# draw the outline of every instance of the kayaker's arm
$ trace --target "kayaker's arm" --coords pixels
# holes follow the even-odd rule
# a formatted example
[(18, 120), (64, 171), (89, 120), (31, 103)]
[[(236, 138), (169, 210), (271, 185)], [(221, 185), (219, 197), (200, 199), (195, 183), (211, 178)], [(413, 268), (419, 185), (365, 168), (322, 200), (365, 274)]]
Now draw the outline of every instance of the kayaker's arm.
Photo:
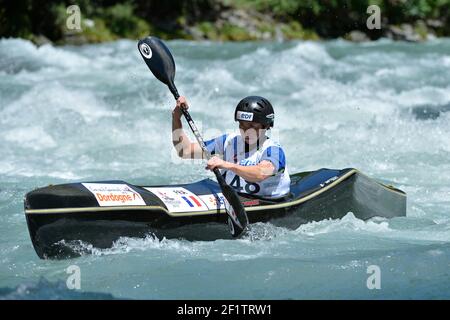
[(211, 170), (215, 168), (230, 170), (247, 181), (252, 182), (260, 182), (266, 179), (274, 174), (275, 170), (275, 166), (269, 161), (265, 160), (256, 165), (248, 166), (244, 166), (229, 162), (223, 160), (217, 157), (212, 157), (208, 162), (206, 168), (207, 169)]
[(172, 143), (176, 150), (179, 157), (187, 159), (203, 159), (203, 152), (201, 148), (197, 142), (191, 142), (189, 138), (184, 131), (182, 125), (181, 116), (182, 118), (182, 112), (181, 108), (189, 108), (186, 99), (182, 96), (177, 99), (177, 104), (172, 113)]

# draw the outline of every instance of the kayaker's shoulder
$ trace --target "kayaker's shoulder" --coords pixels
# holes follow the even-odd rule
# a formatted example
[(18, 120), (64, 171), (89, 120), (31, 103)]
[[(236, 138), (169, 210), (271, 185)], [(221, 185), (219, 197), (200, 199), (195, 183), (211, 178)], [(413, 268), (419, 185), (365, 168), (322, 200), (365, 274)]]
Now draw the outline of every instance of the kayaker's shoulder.
[(224, 134), (225, 137), (224, 142), (228, 142), (229, 143), (235, 139), (239, 139), (240, 138), (240, 134), (235, 132), (231, 132), (233, 133), (228, 133)]
[(280, 142), (276, 140), (274, 140), (269, 137), (267, 137), (263, 146), (266, 147), (278, 147), (282, 149), (283, 149), (283, 148)]

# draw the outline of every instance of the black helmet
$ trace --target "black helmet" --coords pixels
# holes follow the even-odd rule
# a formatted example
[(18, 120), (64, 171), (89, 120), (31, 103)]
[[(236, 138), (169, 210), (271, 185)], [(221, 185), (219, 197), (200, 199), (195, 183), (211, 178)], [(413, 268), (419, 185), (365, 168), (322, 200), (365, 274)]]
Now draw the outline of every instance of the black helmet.
[(240, 101), (237, 106), (235, 112), (235, 121), (248, 121), (260, 123), (266, 126), (273, 127), (274, 123), (274, 111), (272, 106), (270, 102), (266, 99), (262, 97), (258, 96), (248, 96)]

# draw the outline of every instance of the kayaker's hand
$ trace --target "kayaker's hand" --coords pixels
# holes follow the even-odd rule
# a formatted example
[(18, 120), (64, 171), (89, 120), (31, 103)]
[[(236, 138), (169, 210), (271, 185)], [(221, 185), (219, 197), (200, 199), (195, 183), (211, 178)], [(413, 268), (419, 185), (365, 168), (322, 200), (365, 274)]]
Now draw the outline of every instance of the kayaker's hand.
[(181, 96), (177, 99), (175, 108), (174, 108), (172, 113), (173, 117), (175, 117), (179, 119), (182, 117), (182, 112), (181, 108), (185, 109), (186, 111), (189, 107), (186, 98), (183, 96)]
[(214, 156), (208, 160), (206, 167), (206, 169), (213, 171), (215, 168), (222, 169), (228, 169), (228, 165), (229, 163), (223, 160), (216, 156)]

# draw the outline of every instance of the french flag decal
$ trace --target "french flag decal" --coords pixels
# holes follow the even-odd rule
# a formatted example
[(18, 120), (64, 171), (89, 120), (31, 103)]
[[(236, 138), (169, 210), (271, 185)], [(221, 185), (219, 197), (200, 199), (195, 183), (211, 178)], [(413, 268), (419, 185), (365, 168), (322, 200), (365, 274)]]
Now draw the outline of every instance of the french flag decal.
[[(202, 207), (202, 204), (193, 196), (189, 196), (189, 200), (187, 197), (183, 196), (182, 195), (182, 199), (191, 207), (196, 207), (194, 206), (201, 207)], [(192, 201), (192, 202), (190, 201), (191, 199)]]

